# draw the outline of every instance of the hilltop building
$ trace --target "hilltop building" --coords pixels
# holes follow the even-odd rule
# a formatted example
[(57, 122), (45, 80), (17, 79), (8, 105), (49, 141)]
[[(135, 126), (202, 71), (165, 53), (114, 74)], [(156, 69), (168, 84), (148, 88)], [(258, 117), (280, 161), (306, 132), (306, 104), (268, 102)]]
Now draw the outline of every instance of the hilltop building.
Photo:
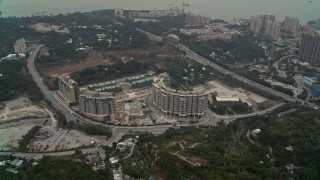
[(195, 15), (192, 13), (188, 12), (187, 14), (186, 12), (186, 23), (189, 25), (205, 25), (210, 24), (210, 17), (205, 16)]
[(120, 18), (124, 18), (125, 17), (122, 9), (115, 9), (114, 12), (114, 17)]
[(110, 93), (106, 92), (100, 92), (100, 93), (92, 91), (87, 91), (79, 96), (79, 107), (80, 113), (86, 116), (99, 121), (104, 121), (104, 122), (108, 121), (113, 120), (115, 119), (116, 109), (115, 100), (114, 96)]
[(183, 91), (176, 90), (169, 87), (170, 82), (170, 78), (167, 73), (163, 73), (154, 78), (153, 89), (153, 104), (163, 112), (174, 116), (185, 117), (200, 117), (204, 116), (208, 106), (208, 94), (203, 92)]
[(69, 106), (72, 106), (78, 104), (79, 88), (78, 83), (72, 79), (67, 75), (60, 75), (58, 79), (59, 91), (62, 96), (67, 102)]
[(26, 46), (25, 40), (24, 38), (20, 38), (22, 39), (18, 39), (15, 43), (14, 46), (15, 54), (25, 54), (26, 52), (27, 47)]
[(318, 65), (320, 64), (320, 37), (319, 35), (315, 35), (305, 34), (302, 36), (302, 40), (300, 45), (300, 49), (298, 57), (301, 59), (313, 64)]
[(175, 8), (171, 8), (168, 10), (130, 10), (129, 13), (129, 18), (154, 18), (168, 16), (178, 16), (184, 14), (184, 10), (176, 7)]

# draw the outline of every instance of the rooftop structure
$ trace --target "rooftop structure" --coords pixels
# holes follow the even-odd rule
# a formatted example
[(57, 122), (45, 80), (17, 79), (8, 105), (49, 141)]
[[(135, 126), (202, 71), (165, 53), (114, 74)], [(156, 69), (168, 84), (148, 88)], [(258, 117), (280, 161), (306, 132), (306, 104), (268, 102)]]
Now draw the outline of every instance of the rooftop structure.
[(316, 83), (315, 83), (312, 85), (311, 85), (310, 89), (314, 98), (320, 98), (320, 83), (318, 82)]
[(132, 89), (135, 89), (147, 87), (152, 85), (153, 80), (154, 76), (154, 72), (151, 71), (147, 73), (126, 78), (119, 79), (105, 82), (100, 83), (92, 84), (88, 86), (88, 90), (98, 92), (103, 92), (118, 93), (123, 91), (121, 84), (125, 83), (130, 85)]
[(5, 57), (1, 59), (4, 60), (16, 60), (23, 59), (27, 56), (24, 54), (9, 54)]
[(207, 109), (208, 105), (208, 95), (201, 91), (181, 91), (174, 89), (170, 88), (168, 84), (170, 84), (170, 78), (167, 73), (163, 73), (154, 78), (153, 89), (153, 104), (157, 107), (163, 112), (175, 116), (183, 117), (196, 116), (200, 117), (204, 115)]

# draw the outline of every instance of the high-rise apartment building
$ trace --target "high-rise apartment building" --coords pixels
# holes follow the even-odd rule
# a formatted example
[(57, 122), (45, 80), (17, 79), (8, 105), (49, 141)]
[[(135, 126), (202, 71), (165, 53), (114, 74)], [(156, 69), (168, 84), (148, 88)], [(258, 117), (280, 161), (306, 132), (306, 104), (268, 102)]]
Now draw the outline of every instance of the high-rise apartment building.
[(270, 36), (272, 40), (273, 40), (277, 41), (280, 35), (280, 30), (281, 24), (279, 22), (273, 21), (269, 21), (266, 23), (266, 27), (265, 34)]
[(102, 92), (98, 93), (93, 91), (87, 91), (79, 96), (79, 109), (81, 113), (94, 119), (99, 120), (113, 120), (115, 119), (116, 109), (115, 100), (114, 96), (110, 93), (106, 92)]
[(171, 88), (167, 86), (170, 81), (170, 77), (167, 73), (163, 73), (156, 77), (153, 84), (153, 104), (163, 112), (174, 116), (185, 117), (202, 117), (207, 109), (208, 105), (208, 95), (203, 92), (183, 91), (176, 90)]
[(194, 15), (194, 14), (189, 12), (187, 13), (186, 14), (186, 23), (190, 25), (203, 25), (210, 24), (210, 17), (202, 16), (198, 15)]
[(269, 20), (274, 21), (276, 20), (276, 16), (273, 14), (271, 15), (269, 15)]
[(263, 21), (262, 20), (259, 16), (256, 17), (252, 16), (250, 20), (250, 31), (254, 33), (259, 34), (261, 32), (262, 26)]
[(124, 14), (122, 9), (115, 9), (114, 12), (114, 17), (123, 18), (124, 18)]
[(24, 38), (20, 38), (22, 39), (18, 39), (15, 43), (14, 46), (15, 54), (25, 54), (26, 52), (26, 47), (27, 49), (26, 45), (25, 40)]
[(266, 29), (267, 25), (268, 22), (271, 21), (275, 21), (275, 15), (266, 14), (264, 15), (260, 15), (260, 19), (262, 19), (262, 25), (261, 29), (264, 30)]
[(60, 77), (59, 75), (58, 81), (59, 91), (60, 93), (68, 103), (70, 105), (74, 105), (78, 103), (79, 89), (78, 83), (72, 79), (67, 75), (61, 75)]
[(318, 65), (320, 64), (320, 37), (319, 35), (315, 35), (305, 34), (302, 36), (302, 40), (300, 45), (300, 49), (298, 57), (301, 59), (313, 64)]
[(284, 25), (283, 29), (290, 32), (295, 33), (298, 31), (299, 21), (299, 19), (295, 17), (286, 16), (285, 18)]

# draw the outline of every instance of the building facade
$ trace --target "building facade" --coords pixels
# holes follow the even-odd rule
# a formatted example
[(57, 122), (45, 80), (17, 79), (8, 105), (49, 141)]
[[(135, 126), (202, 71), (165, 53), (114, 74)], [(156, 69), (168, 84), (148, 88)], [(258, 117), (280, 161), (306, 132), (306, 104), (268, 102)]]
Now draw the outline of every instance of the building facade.
[(319, 35), (315, 35), (305, 34), (302, 36), (302, 40), (300, 45), (300, 49), (298, 57), (301, 59), (306, 61), (312, 64), (319, 65), (320, 63), (320, 37)]
[(252, 16), (250, 20), (250, 31), (254, 33), (259, 34), (261, 32), (262, 26), (263, 21), (262, 20), (259, 16), (256, 17)]
[(269, 21), (275, 21), (275, 15), (266, 14), (264, 15), (260, 15), (260, 19), (262, 19), (262, 25), (261, 29), (264, 30), (266, 30), (267, 24)]
[(180, 91), (173, 89), (168, 86), (168, 82), (170, 81), (170, 77), (167, 73), (163, 73), (154, 79), (153, 88), (153, 104), (159, 109), (163, 112), (174, 116), (185, 117), (200, 117), (204, 116), (208, 106), (208, 95), (203, 92), (184, 91)]
[(205, 25), (210, 24), (211, 19), (209, 18), (211, 17), (202, 16), (198, 15), (194, 15), (194, 14), (189, 12), (187, 13), (186, 14), (186, 23), (189, 25)]
[(124, 18), (124, 13), (122, 9), (115, 9), (114, 12), (114, 17), (120, 18)]
[(26, 52), (26, 47), (27, 49), (26, 44), (26, 43), (24, 38), (20, 38), (22, 39), (18, 39), (15, 43), (14, 46), (15, 54), (25, 54)]
[(60, 93), (68, 103), (69, 105), (70, 106), (75, 105), (78, 103), (79, 91), (79, 87), (77, 82), (72, 79), (67, 75), (62, 75), (58, 77), (58, 81), (59, 91)]
[(175, 8), (171, 8), (168, 10), (130, 10), (129, 13), (129, 18), (154, 18), (168, 16), (178, 16), (184, 14), (184, 10), (176, 7)]
[(79, 96), (79, 107), (80, 113), (81, 113), (92, 118), (96, 120), (101, 120), (99, 121), (107, 120), (107, 121), (116, 119), (115, 118), (116, 110), (115, 100), (114, 96), (110, 93), (105, 92), (101, 92), (99, 93), (91, 91), (87, 91)]
[(294, 33), (298, 32), (299, 20), (298, 18), (294, 17), (286, 16), (285, 18), (284, 25), (283, 29), (290, 32)]
[(279, 22), (273, 21), (268, 21), (266, 25), (265, 34), (270, 36), (272, 40), (277, 41), (279, 38), (280, 34), (280, 30), (281, 24)]

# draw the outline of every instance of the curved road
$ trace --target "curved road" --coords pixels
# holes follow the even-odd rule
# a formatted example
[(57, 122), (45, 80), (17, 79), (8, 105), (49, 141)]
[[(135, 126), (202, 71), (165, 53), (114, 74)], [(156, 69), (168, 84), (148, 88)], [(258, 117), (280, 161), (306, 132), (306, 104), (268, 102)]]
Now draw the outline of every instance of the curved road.
[(128, 126), (120, 126), (108, 125), (93, 121), (86, 118), (76, 113), (70, 108), (68, 107), (58, 99), (54, 95), (43, 82), (41, 77), (37, 71), (34, 64), (34, 60), (37, 54), (41, 47), (45, 46), (43, 45), (38, 45), (32, 52), (28, 59), (28, 62), (27, 67), (34, 81), (40, 89), (46, 99), (51, 102), (51, 103), (54, 108), (58, 110), (65, 115), (68, 121), (75, 121), (79, 120), (79, 123), (84, 124), (89, 124), (100, 125), (108, 127), (110, 127), (114, 133), (118, 133), (123, 134), (127, 133), (131, 131), (146, 131), (158, 134), (163, 132), (169, 128), (173, 126), (172, 125), (168, 125), (148, 126), (132, 127)]

